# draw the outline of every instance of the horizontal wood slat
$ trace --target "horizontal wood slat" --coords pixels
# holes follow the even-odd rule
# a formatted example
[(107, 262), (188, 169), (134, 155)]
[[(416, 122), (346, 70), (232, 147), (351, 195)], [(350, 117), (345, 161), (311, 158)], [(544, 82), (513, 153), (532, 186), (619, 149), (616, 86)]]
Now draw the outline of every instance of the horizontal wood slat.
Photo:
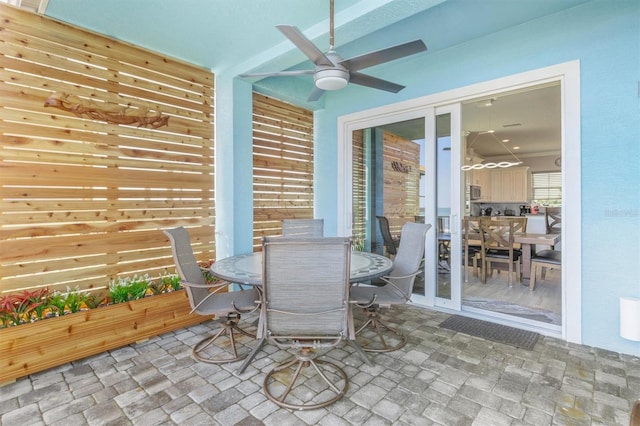
[[(0, 46), (0, 273), (0, 294), (41, 287), (59, 290), (77, 286), (82, 289), (104, 289), (113, 278), (147, 273), (153, 276), (175, 271), (168, 240), (161, 229), (183, 225), (189, 229), (196, 258), (203, 261), (215, 258), (214, 231), (214, 77), (208, 70), (39, 15), (0, 3), (2, 42)], [(92, 109), (129, 116), (168, 116), (168, 124), (157, 128), (119, 124), (45, 105), (46, 98), (68, 94), (67, 102), (78, 107), (77, 111)], [(297, 127), (290, 127), (282, 137), (297, 139)]]
[(282, 234), (282, 220), (286, 218), (313, 218), (313, 178), (314, 174), (313, 117), (312, 112), (266, 96), (254, 93), (253, 98), (253, 132), (254, 250), (259, 250), (262, 237)]

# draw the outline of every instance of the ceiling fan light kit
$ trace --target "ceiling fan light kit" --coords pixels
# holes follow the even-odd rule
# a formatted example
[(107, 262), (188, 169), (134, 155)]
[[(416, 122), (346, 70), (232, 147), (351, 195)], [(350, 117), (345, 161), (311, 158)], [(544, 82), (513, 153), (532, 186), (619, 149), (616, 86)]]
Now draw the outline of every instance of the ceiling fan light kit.
[(294, 76), (309, 74), (314, 74), (314, 87), (306, 101), (317, 101), (325, 91), (334, 91), (346, 87), (349, 82), (360, 85), (394, 93), (400, 92), (404, 86), (358, 72), (359, 70), (412, 55), (427, 50), (426, 45), (420, 39), (399, 45), (379, 50), (348, 59), (343, 59), (333, 50), (334, 20), (334, 13), (333, 0), (330, 0), (330, 48), (326, 54), (319, 50), (297, 27), (279, 24), (276, 28), (284, 35), (315, 64), (315, 70), (296, 70), (266, 73), (249, 73), (241, 74), (240, 77), (247, 78)]
[(317, 71), (314, 75), (314, 80), (315, 84), (319, 89), (331, 91), (332, 90), (338, 90), (343, 88), (348, 85), (349, 79), (349, 75), (348, 71), (341, 69), (332, 69), (328, 69), (322, 70)]

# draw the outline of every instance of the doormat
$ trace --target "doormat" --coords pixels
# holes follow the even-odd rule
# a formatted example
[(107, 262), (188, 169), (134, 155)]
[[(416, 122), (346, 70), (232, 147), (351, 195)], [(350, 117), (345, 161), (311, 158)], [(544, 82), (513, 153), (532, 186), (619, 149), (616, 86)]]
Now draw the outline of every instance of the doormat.
[(440, 327), (454, 331), (463, 333), (495, 342), (509, 345), (528, 350), (532, 350), (536, 344), (539, 334), (534, 332), (519, 329), (472, 318), (457, 315), (453, 315), (441, 323)]

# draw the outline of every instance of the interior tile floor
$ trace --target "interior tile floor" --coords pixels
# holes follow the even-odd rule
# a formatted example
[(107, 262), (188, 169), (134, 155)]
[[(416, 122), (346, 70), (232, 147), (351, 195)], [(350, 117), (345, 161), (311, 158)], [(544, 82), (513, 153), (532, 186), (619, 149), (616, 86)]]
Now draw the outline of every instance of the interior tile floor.
[(402, 349), (388, 354), (372, 354), (373, 367), (368, 366), (346, 345), (333, 349), (326, 354), (343, 365), (351, 380), (346, 398), (326, 408), (310, 411), (294, 411), (279, 408), (263, 396), (262, 381), (274, 362), (287, 358), (286, 352), (268, 344), (243, 375), (233, 373), (238, 364), (219, 366), (197, 362), (191, 356), (191, 345), (216, 327), (215, 322), (207, 322), (23, 378), (0, 388), (0, 424), (7, 425), (317, 425), (628, 425), (631, 404), (640, 397), (640, 358), (540, 336), (534, 350), (527, 351), (443, 329), (438, 326), (449, 315), (411, 306), (402, 306), (387, 311), (388, 317), (409, 335), (409, 343)]

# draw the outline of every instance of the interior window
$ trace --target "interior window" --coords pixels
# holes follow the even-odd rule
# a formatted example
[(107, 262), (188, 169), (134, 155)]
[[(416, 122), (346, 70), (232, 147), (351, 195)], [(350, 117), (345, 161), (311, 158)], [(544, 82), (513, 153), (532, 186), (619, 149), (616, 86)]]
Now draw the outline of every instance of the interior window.
[(533, 197), (533, 201), (541, 205), (548, 206), (561, 206), (562, 196), (562, 172), (541, 172), (532, 174)]

